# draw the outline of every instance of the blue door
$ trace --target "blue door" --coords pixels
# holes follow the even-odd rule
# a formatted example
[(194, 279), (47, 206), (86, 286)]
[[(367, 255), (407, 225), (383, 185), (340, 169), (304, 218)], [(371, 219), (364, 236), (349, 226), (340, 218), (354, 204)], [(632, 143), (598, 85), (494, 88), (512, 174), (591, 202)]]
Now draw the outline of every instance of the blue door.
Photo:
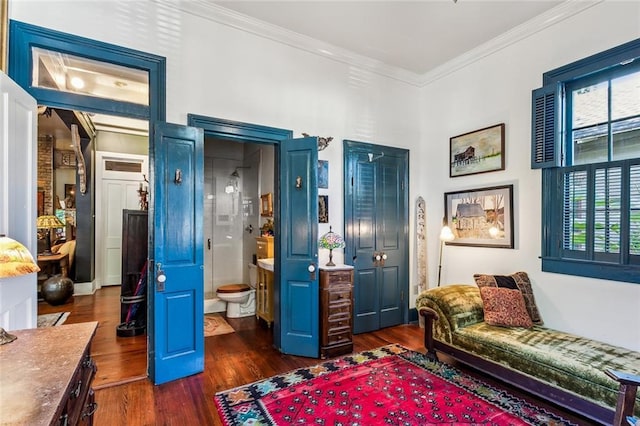
[(203, 129), (165, 123), (156, 123), (152, 152), (152, 197), (150, 216), (154, 220), (150, 230), (151, 253), (149, 290), (151, 314), (149, 336), (149, 376), (156, 385), (201, 372), (204, 368), (203, 291), (202, 201), (203, 183)]
[(408, 150), (380, 146), (351, 141), (344, 141), (345, 163), (345, 223), (347, 248), (345, 258), (353, 261), (354, 271), (354, 333), (364, 333), (399, 324), (408, 321), (408, 240)]
[(317, 177), (317, 138), (310, 137), (301, 139), (285, 140), (279, 144), (279, 211), (280, 235), (277, 245), (276, 258), (280, 273), (280, 280), (275, 299), (278, 304), (275, 308), (280, 317), (279, 326), (274, 327), (274, 343), (284, 353), (315, 358), (319, 357), (319, 298), (317, 256), (317, 234), (318, 212)]

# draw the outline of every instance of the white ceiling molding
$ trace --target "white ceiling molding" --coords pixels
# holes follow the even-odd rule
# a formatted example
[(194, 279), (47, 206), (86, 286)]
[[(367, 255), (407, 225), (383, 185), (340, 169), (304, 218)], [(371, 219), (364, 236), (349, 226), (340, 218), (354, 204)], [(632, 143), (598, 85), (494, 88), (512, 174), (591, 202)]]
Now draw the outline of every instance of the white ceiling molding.
[(567, 0), (567, 1), (551, 9), (481, 45), (445, 63), (422, 75), (419, 86), (422, 87), (450, 74), (455, 71), (463, 68), (483, 58), (503, 49), (516, 42), (526, 38), (548, 27), (556, 24), (581, 12), (605, 0), (598, 0), (589, 1), (579, 0)]
[(321, 56), (340, 62), (362, 68), (371, 72), (407, 83), (414, 86), (419, 86), (421, 78), (419, 74), (395, 67), (348, 50), (253, 18), (208, 2), (204, 0), (193, 0), (185, 2), (175, 2), (171, 0), (153, 0), (157, 3), (167, 8), (174, 9), (241, 30)]
[(531, 35), (581, 12), (605, 0), (569, 0), (493, 39), (422, 75), (390, 65), (316, 39), (253, 18), (209, 2), (205, 0), (193, 0), (185, 2), (177, 2), (170, 0), (153, 0), (164, 8), (177, 10), (228, 26), (330, 59), (347, 64), (418, 87), (422, 87)]

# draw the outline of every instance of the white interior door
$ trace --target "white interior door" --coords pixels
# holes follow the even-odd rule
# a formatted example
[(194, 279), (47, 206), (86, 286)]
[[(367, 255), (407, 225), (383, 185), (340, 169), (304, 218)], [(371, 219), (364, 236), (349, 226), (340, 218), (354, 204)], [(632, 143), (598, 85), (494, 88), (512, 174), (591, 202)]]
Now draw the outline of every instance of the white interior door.
[(138, 191), (141, 184), (147, 188), (148, 183), (144, 181), (143, 175), (147, 175), (147, 156), (98, 152), (96, 164), (100, 165), (97, 179), (96, 202), (96, 255), (98, 260), (96, 264), (96, 274), (99, 286), (121, 285), (122, 216), (122, 210), (127, 209), (136, 210), (140, 208)]
[(102, 265), (102, 286), (117, 285), (121, 285), (121, 260), (122, 238), (122, 210), (129, 209), (135, 210), (139, 209), (139, 197), (137, 192), (139, 189), (139, 181), (132, 181), (108, 179), (103, 179), (102, 184), (103, 202), (102, 202), (104, 239)]

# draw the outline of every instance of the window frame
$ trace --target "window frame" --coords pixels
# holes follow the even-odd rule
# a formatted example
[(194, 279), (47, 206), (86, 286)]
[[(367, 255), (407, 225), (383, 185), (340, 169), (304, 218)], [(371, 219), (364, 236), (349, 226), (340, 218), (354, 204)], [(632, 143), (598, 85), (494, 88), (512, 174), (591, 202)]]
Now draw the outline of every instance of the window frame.
[[(543, 74), (543, 87), (532, 92), (532, 168), (542, 168), (542, 220), (541, 247), (542, 271), (635, 283), (640, 283), (640, 256), (629, 254), (629, 236), (623, 233), (631, 228), (628, 220), (630, 189), (628, 173), (631, 166), (640, 164), (639, 158), (566, 166), (566, 156), (572, 152), (567, 143), (572, 115), (566, 108), (565, 94), (571, 96), (567, 88), (577, 81), (585, 81), (603, 74), (617, 73), (621, 67), (633, 63), (632, 67), (637, 69), (640, 61), (640, 38)], [(609, 168), (622, 165), (623, 178), (621, 191), (622, 228), (619, 254), (601, 256), (593, 253), (593, 245), (589, 241), (584, 252), (580, 251), (580, 255), (563, 248), (563, 237), (564, 173), (573, 170), (587, 170), (587, 175), (598, 168)], [(587, 206), (587, 240), (594, 238), (594, 228), (592, 207)], [(594, 188), (588, 185), (587, 190), (593, 196)]]

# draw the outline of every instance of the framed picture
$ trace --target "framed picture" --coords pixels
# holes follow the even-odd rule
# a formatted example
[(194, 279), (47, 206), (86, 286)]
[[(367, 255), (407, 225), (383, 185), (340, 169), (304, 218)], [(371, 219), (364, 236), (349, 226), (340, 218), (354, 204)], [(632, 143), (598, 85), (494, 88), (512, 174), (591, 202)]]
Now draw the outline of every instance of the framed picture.
[(70, 150), (54, 150), (54, 168), (76, 168), (76, 156), (74, 151)]
[(318, 180), (318, 188), (328, 188), (328, 161), (324, 160), (318, 160), (318, 168), (317, 172)]
[(505, 170), (505, 123), (496, 125), (450, 138), (450, 177), (455, 177), (501, 170)]
[(455, 237), (452, 241), (445, 242), (452, 245), (505, 248), (514, 248), (513, 219), (513, 185), (498, 186), (453, 192), (444, 193), (445, 207), (445, 218)]
[(327, 223), (329, 222), (328, 213), (328, 195), (319, 195), (318, 206), (318, 211), (319, 223)]
[(265, 194), (261, 195), (260, 214), (264, 217), (272, 217), (273, 215), (273, 210), (272, 193), (270, 192)]

